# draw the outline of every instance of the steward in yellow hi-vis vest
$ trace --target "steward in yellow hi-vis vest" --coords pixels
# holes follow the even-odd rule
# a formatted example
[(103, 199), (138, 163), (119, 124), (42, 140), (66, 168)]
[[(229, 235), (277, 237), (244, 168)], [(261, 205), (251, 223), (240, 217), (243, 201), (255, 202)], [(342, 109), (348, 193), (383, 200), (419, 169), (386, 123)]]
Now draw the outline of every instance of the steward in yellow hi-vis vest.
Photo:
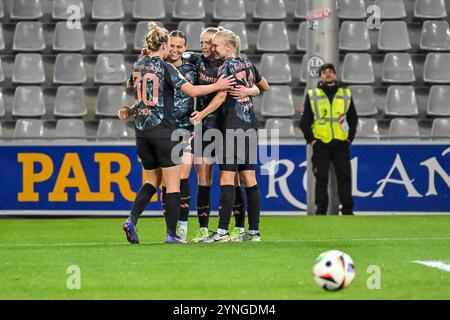
[(350, 89), (341, 87), (337, 81), (335, 67), (331, 64), (324, 64), (320, 69), (320, 80), (316, 88), (308, 90), (305, 99), (300, 127), (308, 144), (312, 145), (313, 153), (312, 162), (314, 175), (316, 179), (315, 194), (316, 214), (326, 214), (328, 209), (328, 175), (330, 163), (334, 164), (338, 185), (338, 194), (342, 207), (342, 214), (353, 215), (353, 207), (350, 158), (350, 146), (355, 136), (358, 118)]

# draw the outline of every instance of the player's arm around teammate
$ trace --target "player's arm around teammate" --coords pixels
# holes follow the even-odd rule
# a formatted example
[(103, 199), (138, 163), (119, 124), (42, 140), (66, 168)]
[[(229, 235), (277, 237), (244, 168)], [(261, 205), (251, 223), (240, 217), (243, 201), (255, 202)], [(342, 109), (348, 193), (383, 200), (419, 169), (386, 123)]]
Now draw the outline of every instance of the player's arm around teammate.
[(166, 242), (171, 243), (184, 242), (176, 234), (176, 226), (180, 211), (180, 165), (173, 160), (172, 149), (179, 143), (171, 140), (172, 133), (176, 128), (173, 112), (174, 89), (178, 88), (190, 96), (204, 95), (231, 87), (234, 82), (231, 77), (227, 79), (221, 78), (214, 84), (205, 86), (193, 86), (171, 65), (163, 61), (169, 55), (170, 45), (170, 39), (166, 29), (159, 27), (152, 21), (149, 25), (149, 32), (146, 39), (150, 54), (137, 61), (133, 67), (133, 84), (136, 89), (136, 102), (133, 109), (125, 105), (118, 113), (119, 118), (123, 120), (133, 114), (135, 115), (136, 141), (138, 154), (142, 161), (147, 178), (146, 182), (139, 192), (133, 205), (130, 216), (124, 224), (124, 228), (129, 242), (134, 243), (139, 243), (135, 226), (139, 217), (160, 184), (162, 176), (166, 182), (167, 192), (166, 196), (167, 206), (165, 215), (167, 228)]

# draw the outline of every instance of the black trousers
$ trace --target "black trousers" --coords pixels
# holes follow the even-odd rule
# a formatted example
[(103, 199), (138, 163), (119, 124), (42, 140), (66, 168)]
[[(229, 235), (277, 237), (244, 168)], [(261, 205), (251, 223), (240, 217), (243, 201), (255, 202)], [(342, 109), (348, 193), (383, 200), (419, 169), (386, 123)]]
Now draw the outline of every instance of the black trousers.
[(313, 146), (313, 154), (312, 158), (313, 170), (316, 179), (315, 192), (315, 196), (316, 214), (322, 215), (327, 213), (328, 205), (328, 184), (330, 163), (333, 163), (337, 178), (339, 200), (342, 206), (342, 214), (353, 214), (352, 184), (351, 173), (350, 153), (349, 152), (350, 143), (346, 141), (334, 140), (327, 144), (318, 140)]

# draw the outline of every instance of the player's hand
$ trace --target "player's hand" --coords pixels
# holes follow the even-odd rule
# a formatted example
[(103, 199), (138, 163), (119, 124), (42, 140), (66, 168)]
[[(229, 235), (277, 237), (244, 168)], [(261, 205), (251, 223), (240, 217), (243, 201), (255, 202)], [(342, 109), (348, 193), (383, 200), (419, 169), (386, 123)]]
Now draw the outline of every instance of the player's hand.
[(194, 111), (191, 115), (190, 122), (195, 125), (201, 122), (204, 117), (203, 113), (198, 111)]
[(149, 49), (145, 47), (143, 49), (142, 47), (141, 54), (143, 57), (145, 56), (148, 56), (149, 54)]
[(127, 120), (131, 115), (131, 110), (129, 106), (124, 106), (119, 110), (118, 115), (119, 119), (122, 120)]
[(230, 89), (229, 90), (230, 94), (235, 98), (233, 99), (239, 100), (253, 95), (254, 91), (254, 89), (252, 88), (246, 88), (248, 87), (241, 85), (237, 85), (239, 86), (235, 86)]
[(222, 76), (221, 75), (215, 84), (215, 85), (218, 91), (225, 90), (232, 88), (235, 84), (236, 83), (235, 79), (233, 75), (232, 75), (225, 78)]

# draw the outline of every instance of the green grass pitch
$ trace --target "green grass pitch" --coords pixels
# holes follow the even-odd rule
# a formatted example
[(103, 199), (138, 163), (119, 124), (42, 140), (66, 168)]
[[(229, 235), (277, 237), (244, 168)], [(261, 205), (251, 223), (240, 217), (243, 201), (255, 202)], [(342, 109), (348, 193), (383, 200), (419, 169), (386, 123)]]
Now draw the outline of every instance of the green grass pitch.
[[(261, 217), (262, 243), (237, 243), (170, 245), (164, 245), (164, 220), (160, 218), (142, 218), (138, 224), (141, 245), (128, 245), (121, 227), (123, 219), (116, 219), (0, 220), (0, 299), (291, 299), (450, 299), (450, 273), (410, 262), (417, 260), (450, 262), (450, 218), (445, 216), (377, 217), (314, 216), (310, 217)], [(322, 251), (337, 249), (347, 252), (354, 260), (357, 270), (356, 278), (349, 288), (336, 292), (326, 292), (313, 282), (312, 267), (316, 258)], [(71, 265), (80, 266), (80, 290), (69, 290), (66, 284), (69, 276), (66, 269)], [(367, 283), (373, 283), (373, 273), (367, 273), (368, 266), (379, 266), (381, 273), (381, 289), (369, 289)], [(190, 218), (189, 238), (198, 226), (196, 218)], [(216, 226), (218, 219), (212, 218), (209, 226)]]

